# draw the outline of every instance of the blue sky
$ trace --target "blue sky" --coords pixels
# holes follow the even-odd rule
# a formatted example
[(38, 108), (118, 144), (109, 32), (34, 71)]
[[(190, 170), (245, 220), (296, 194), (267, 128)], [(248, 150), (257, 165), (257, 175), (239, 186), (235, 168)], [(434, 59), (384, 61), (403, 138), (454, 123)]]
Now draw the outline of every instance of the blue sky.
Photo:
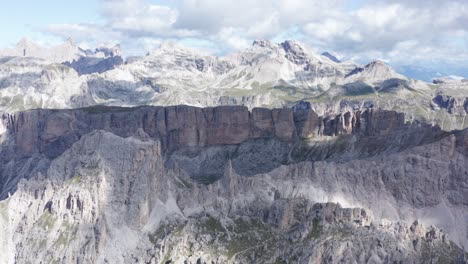
[(52, 40), (56, 42), (60, 39), (52, 35), (43, 33), (43, 29), (49, 24), (64, 23), (82, 23), (97, 22), (101, 19), (98, 10), (99, 2), (95, 0), (65, 1), (57, 0), (43, 0), (39, 1), (31, 0), (15, 0), (11, 1), (3, 1), (1, 5), (0, 14), (0, 22), (3, 28), (0, 43), (0, 47), (12, 46), (20, 39), (24, 37), (41, 42), (45, 42)]
[(342, 58), (365, 62), (374, 59), (382, 59), (398, 68), (408, 65), (423, 67), (449, 74), (461, 75), (467, 72), (468, 48), (468, 1), (460, 0), (443, 1), (439, 0), (331, 0), (327, 1), (317, 0), (146, 0), (92, 0), (70, 1), (48, 0), (37, 1), (29, 0), (15, 0), (2, 3), (0, 22), (3, 26), (0, 47), (10, 47), (24, 36), (43, 45), (55, 45), (71, 36), (78, 44), (89, 47), (105, 43), (121, 43), (125, 54), (141, 54), (158, 46), (164, 41), (172, 41), (222, 54), (247, 47), (254, 39), (267, 39), (278, 41), (285, 39), (295, 39), (303, 42), (319, 51), (328, 50)]

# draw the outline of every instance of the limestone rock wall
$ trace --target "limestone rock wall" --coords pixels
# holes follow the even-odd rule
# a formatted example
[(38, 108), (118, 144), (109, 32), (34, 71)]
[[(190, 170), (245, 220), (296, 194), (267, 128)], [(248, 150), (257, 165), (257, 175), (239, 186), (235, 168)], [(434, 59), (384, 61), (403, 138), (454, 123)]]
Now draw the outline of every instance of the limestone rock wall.
[(342, 134), (361, 134), (371, 136), (385, 134), (401, 129), (405, 126), (404, 114), (391, 111), (381, 111), (369, 109), (364, 111), (347, 112), (339, 115), (327, 117), (320, 117), (314, 112), (310, 110), (302, 110), (294, 111), (288, 108), (278, 109), (254, 108), (250, 113), (246, 107), (238, 106), (222, 106), (210, 108), (200, 108), (188, 106), (124, 108), (95, 106), (95, 107), (72, 110), (47, 110), (43, 109), (3, 115), (2, 122), (15, 140), (16, 144), (15, 152), (19, 155), (28, 156), (34, 153), (43, 153), (50, 157), (54, 157), (61, 153), (82, 136), (95, 129), (99, 129), (112, 132), (118, 135), (126, 137), (135, 134), (137, 130), (141, 129), (151, 137), (161, 140), (164, 149), (170, 151), (186, 147), (199, 147), (229, 144), (238, 144), (248, 140), (274, 137), (286, 142), (293, 142), (299, 139), (310, 138), (320, 136), (334, 136)]

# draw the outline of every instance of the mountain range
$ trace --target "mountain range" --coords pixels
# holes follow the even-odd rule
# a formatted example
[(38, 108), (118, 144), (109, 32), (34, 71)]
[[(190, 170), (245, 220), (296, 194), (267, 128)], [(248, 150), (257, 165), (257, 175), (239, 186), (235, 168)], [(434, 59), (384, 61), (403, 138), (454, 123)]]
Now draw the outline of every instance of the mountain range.
[(468, 80), (441, 77), (430, 83), (406, 77), (379, 60), (362, 65), (349, 61), (341, 61), (328, 52), (318, 54), (299, 41), (286, 41), (278, 44), (263, 40), (254, 41), (249, 48), (224, 56), (218, 56), (166, 42), (144, 56), (124, 58), (118, 45), (90, 50), (80, 48), (70, 41), (48, 49), (22, 39), (15, 49), (0, 50), (0, 263), (350, 263), (467, 263), (468, 236)]
[[(70, 41), (51, 49), (44, 49), (23, 39), (13, 51), (1, 51), (0, 55), (8, 53), (15, 56), (3, 57), (0, 63), (0, 110), (8, 112), (38, 108), (72, 108), (96, 105), (126, 106), (149, 105), (171, 105), (186, 104), (200, 107), (233, 104), (254, 107), (290, 107), (301, 100), (311, 102), (313, 109), (319, 113), (338, 113), (348, 109), (361, 109), (365, 105), (373, 105), (379, 108), (404, 112), (412, 119), (419, 119), (438, 124), (446, 130), (466, 128), (465, 116), (468, 108), (466, 80), (453, 80), (441, 78), (430, 83), (408, 78), (398, 73), (381, 61), (375, 61), (365, 65), (359, 65), (352, 62), (340, 62), (327, 55), (318, 55), (305, 45), (295, 41), (286, 41), (277, 45), (267, 41), (254, 41), (250, 48), (222, 57), (215, 56), (169, 43), (163, 43), (161, 47), (141, 57), (133, 57), (123, 60), (119, 47), (101, 48), (94, 51), (80, 49)], [(18, 56), (24, 48), (27, 56)], [(36, 56), (29, 58), (28, 53)]]

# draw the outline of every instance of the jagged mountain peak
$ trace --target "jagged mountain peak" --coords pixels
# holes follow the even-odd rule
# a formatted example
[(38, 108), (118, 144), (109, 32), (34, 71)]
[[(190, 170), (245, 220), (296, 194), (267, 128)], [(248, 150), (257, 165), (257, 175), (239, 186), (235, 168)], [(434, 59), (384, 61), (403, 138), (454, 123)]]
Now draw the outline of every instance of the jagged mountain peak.
[(39, 58), (52, 62), (57, 63), (61, 63), (66, 61), (70, 61), (84, 55), (81, 49), (70, 39), (61, 44), (55, 46), (49, 47), (45, 47), (41, 45), (37, 44), (26, 38), (22, 38), (13, 48), (8, 48), (0, 50), (0, 56), (28, 57), (32, 57)]
[(101, 54), (105, 57), (122, 56), (122, 53), (120, 44), (114, 44), (116, 45), (108, 44), (100, 44), (95, 50), (93, 54), (95, 55), (99, 53), (103, 53)]
[(44, 46), (36, 43), (26, 38), (22, 38), (13, 48), (0, 49), (0, 57), (31, 57), (43, 59), (52, 63), (58, 63), (71, 62), (79, 59), (83, 57), (104, 58), (117, 56), (121, 56), (121, 50), (120, 45), (101, 45), (97, 48), (93, 50), (80, 47), (72, 38), (69, 38), (62, 43), (54, 46)]
[[(25, 56), (31, 57), (35, 57), (32, 55), (34, 55), (41, 52), (44, 48), (37, 44), (26, 38), (22, 38), (15, 46), (15, 48), (11, 54), (11, 55), (16, 56), (20, 56), (27, 57)], [(3, 55), (2, 52), (0, 51), (0, 55)], [(7, 52), (6, 56), (7, 54), (8, 56), (8, 50)]]
[(345, 76), (346, 82), (363, 81), (368, 83), (372, 83), (381, 82), (385, 80), (394, 78), (398, 79), (409, 80), (404, 76), (395, 72), (392, 67), (391, 67), (382, 60), (376, 60), (367, 64), (363, 67), (358, 66)]
[(68, 37), (64, 43), (66, 45), (72, 46), (76, 46), (75, 41), (72, 39), (74, 38)]
[(292, 40), (286, 40), (280, 43), (274, 43), (269, 40), (255, 40), (252, 44), (252, 48), (257, 51), (266, 49), (275, 51), (276, 53), (295, 54), (304, 54), (308, 53), (308, 55), (314, 55), (304, 43), (298, 41)]
[(254, 40), (252, 44), (253, 47), (257, 46), (259, 47), (268, 48), (272, 48), (274, 45), (271, 41), (267, 40)]
[(296, 52), (303, 51), (306, 49), (304, 44), (298, 41), (294, 40), (285, 40), (284, 42), (280, 43), (280, 44), (286, 52)]
[(31, 41), (31, 40), (27, 38), (23, 38), (19, 40), (16, 45), (18, 47), (35, 46), (39, 46), (39, 45)]
[(383, 77), (386, 77), (390, 75), (397, 75), (402, 77), (404, 77), (396, 73), (392, 67), (381, 60), (375, 60), (365, 65), (365, 71), (371, 72), (376, 75), (379, 75)]
[(152, 52), (150, 52), (151, 55), (160, 54), (182, 54), (198, 56), (205, 56), (210, 55), (209, 53), (203, 50), (195, 48), (185, 46), (173, 41), (165, 41), (161, 43), (159, 47)]
[(364, 67), (391, 67), (382, 60), (377, 59), (372, 61), (365, 65), (367, 66)]
[(111, 49), (113, 53), (114, 56), (122, 56), (122, 54), (121, 45), (119, 44), (115, 44), (117, 45), (114, 45)]
[(78, 48), (85, 58), (86, 57), (91, 57), (104, 58), (115, 57), (119, 56), (122, 57), (122, 53), (120, 44), (116, 44), (100, 43), (94, 50), (90, 49), (91, 48), (86, 49), (79, 47)]

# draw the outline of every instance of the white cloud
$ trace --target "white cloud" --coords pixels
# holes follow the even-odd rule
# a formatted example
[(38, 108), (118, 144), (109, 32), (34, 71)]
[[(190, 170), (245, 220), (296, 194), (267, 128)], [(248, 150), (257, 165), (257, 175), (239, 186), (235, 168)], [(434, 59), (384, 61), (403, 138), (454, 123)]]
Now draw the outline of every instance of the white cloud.
[(235, 50), (246, 48), (250, 43), (248, 40), (242, 37), (240, 31), (239, 33), (239, 29), (236, 29), (231, 27), (229, 28), (225, 28), (221, 29), (219, 33), (217, 34), (215, 39), (220, 42), (226, 44), (230, 49)]
[(169, 29), (171, 29), (172, 25), (176, 22), (177, 16), (177, 12), (168, 7), (164, 6), (149, 5), (143, 8), (132, 14), (125, 16), (119, 18), (119, 19), (112, 21), (112, 27), (118, 30), (131, 31), (135, 31), (148, 32), (156, 34), (161, 34), (165, 33)]
[(218, 32), (224, 28), (235, 27), (239, 27), (247, 29), (253, 24), (263, 19), (276, 11), (274, 4), (276, 1), (264, 0), (255, 1), (245, 0), (227, 0), (223, 1), (215, 0), (179, 0), (175, 2), (180, 15), (176, 26), (180, 28), (185, 28), (197, 30), (206, 33), (214, 33)]
[[(357, 58), (362, 61), (373, 59), (377, 57), (400, 63), (423, 63), (427, 62), (436, 63), (443, 61), (450, 61), (454, 63), (460, 63), (459, 58), (467, 58), (467, 42), (459, 40), (467, 37), (467, 29), (461, 21), (468, 18), (468, 3), (460, 1), (447, 2), (435, 1), (429, 1), (428, 5), (423, 4), (419, 5), (423, 1), (372, 1), (357, 10), (349, 12), (343, 12), (339, 15), (319, 22), (309, 23), (302, 28), (309, 42), (321, 44), (325, 48), (342, 52), (349, 57)], [(456, 45), (460, 49), (455, 49)]]
[(338, 36), (341, 36), (350, 29), (350, 25), (344, 21), (328, 18), (321, 22), (307, 23), (303, 28), (305, 33), (325, 41)]
[(395, 22), (395, 18), (399, 17), (403, 13), (402, 6), (395, 4), (391, 4), (393, 5), (374, 7), (365, 7), (354, 12), (353, 11), (353, 15), (362, 23), (366, 26), (372, 28), (383, 28), (393, 24)]
[(78, 42), (89, 42), (93, 43), (108, 42), (117, 42), (123, 39), (121, 32), (110, 29), (99, 25), (93, 24), (54, 24), (47, 26), (46, 31), (47, 32), (60, 37), (64, 39), (71, 38)]
[(262, 38), (271, 38), (275, 36), (280, 30), (281, 32), (281, 27), (279, 19), (279, 16), (277, 12), (272, 13), (266, 16), (261, 20), (254, 22), (248, 29), (246, 33), (247, 37)]

